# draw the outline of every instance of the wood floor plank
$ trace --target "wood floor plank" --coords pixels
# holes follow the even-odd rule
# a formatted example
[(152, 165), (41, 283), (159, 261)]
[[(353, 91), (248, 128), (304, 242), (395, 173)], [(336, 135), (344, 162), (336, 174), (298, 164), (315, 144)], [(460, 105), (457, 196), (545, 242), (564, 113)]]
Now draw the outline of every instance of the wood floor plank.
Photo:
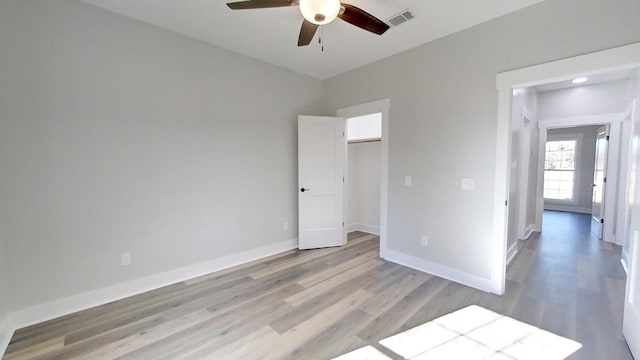
[(531, 267), (536, 258), (537, 252), (531, 249), (523, 248), (521, 252), (518, 255), (518, 261), (514, 262), (507, 272), (507, 279), (518, 282), (522, 283), (528, 274)]
[(298, 253), (296, 257), (295, 257), (289, 261), (285, 262), (275, 265), (269, 267), (252, 273), (249, 275), (254, 279), (260, 279), (267, 276), (289, 269), (296, 266), (303, 265), (310, 261), (339, 251), (339, 248), (327, 248), (325, 249), (320, 249), (303, 251)]
[(268, 325), (262, 327), (246, 336), (240, 338), (221, 347), (210, 353), (205, 353), (199, 354), (196, 352), (180, 358), (184, 360), (207, 360), (230, 359), (258, 359), (255, 355), (262, 348), (270, 346), (277, 338), (280, 335)]
[(353, 294), (313, 316), (306, 321), (281, 335), (269, 348), (263, 348), (261, 353), (256, 353), (260, 359), (280, 359), (284, 357), (291, 356), (300, 344), (315, 338), (321, 334), (334, 324), (351, 312), (355, 310), (374, 295), (361, 288)]
[(379, 294), (376, 295), (361, 307), (362, 310), (374, 316), (381, 313), (385, 313), (390, 308), (396, 304), (416, 288), (429, 279), (431, 276), (427, 274), (415, 272), (409, 275)]
[(364, 263), (359, 267), (350, 269), (340, 274), (319, 283), (299, 293), (285, 299), (289, 303), (295, 306), (299, 306), (305, 302), (309, 301), (332, 288), (350, 280), (359, 275), (365, 272), (373, 270), (384, 264), (380, 260), (374, 259), (375, 260), (370, 260)]
[(364, 273), (350, 280), (345, 282), (326, 292), (300, 305), (293, 307), (290, 312), (269, 323), (272, 328), (282, 334), (288, 331), (329, 306), (336, 303), (357, 290), (364, 287), (366, 291), (367, 284), (372, 284), (386, 278), (386, 272), (389, 268), (386, 264), (373, 271)]
[(588, 256), (583, 255), (579, 255), (577, 261), (577, 284), (578, 288), (594, 291), (600, 291), (601, 287), (600, 282), (601, 278), (598, 272), (598, 268), (593, 265)]
[(295, 349), (288, 354), (291, 358), (302, 359), (331, 359), (358, 348), (367, 344), (354, 335), (372, 319), (372, 316), (360, 310), (357, 309), (350, 312), (335, 323), (310, 340), (305, 342), (299, 343)]
[(195, 326), (205, 321), (209, 320), (212, 316), (208, 311), (201, 309), (166, 322), (150, 329), (133, 334), (133, 335), (121, 338), (115, 341), (96, 348), (92, 351), (70, 358), (76, 360), (109, 359), (116, 358), (157, 341), (176, 333)]
[(396, 304), (384, 313), (380, 314), (374, 319), (361, 331), (356, 335), (367, 342), (376, 342), (397, 332), (409, 319), (438, 293), (444, 289), (448, 283), (445, 279), (433, 277), (420, 285)]
[(370, 344), (393, 359), (402, 359), (377, 341), (472, 304), (478, 305), (575, 340), (584, 346), (569, 359), (632, 359), (621, 333), (625, 280), (625, 274), (620, 265), (620, 247), (598, 241), (589, 234), (590, 216), (557, 212), (545, 212), (544, 232), (518, 244), (520, 251), (507, 271), (506, 293), (502, 296), (486, 293), (380, 259), (378, 237), (360, 232), (351, 232), (346, 246), (321, 250), (289, 251), (38, 324), (16, 331), (3, 359), (57, 360), (132, 359), (138, 360), (251, 359), (327, 359)]
[(45, 355), (49, 353), (58, 351), (64, 347), (65, 338), (66, 337), (62, 336), (45, 341), (13, 352), (6, 355), (3, 359), (8, 360), (23, 360), (37, 358), (38, 356)]
[(378, 252), (375, 248), (359, 256), (353, 257), (352, 259), (335, 266), (329, 267), (326, 270), (311, 274), (298, 280), (297, 283), (306, 288), (310, 287), (321, 282), (329, 279), (370, 260), (378, 259)]

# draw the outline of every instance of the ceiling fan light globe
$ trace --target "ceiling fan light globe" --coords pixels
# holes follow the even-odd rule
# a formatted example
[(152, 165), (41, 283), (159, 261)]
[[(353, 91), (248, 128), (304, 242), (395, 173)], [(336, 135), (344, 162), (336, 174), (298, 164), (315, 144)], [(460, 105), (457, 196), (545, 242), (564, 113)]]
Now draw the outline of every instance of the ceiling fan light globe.
[(302, 14), (305, 19), (310, 22), (317, 25), (324, 25), (333, 21), (339, 14), (341, 5), (339, 0), (300, 0), (299, 7)]

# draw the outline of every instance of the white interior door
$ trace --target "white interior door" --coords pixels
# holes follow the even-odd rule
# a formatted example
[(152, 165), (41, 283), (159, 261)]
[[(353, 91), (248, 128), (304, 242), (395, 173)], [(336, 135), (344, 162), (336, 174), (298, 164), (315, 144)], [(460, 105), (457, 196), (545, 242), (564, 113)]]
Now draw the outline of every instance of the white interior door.
[(608, 132), (606, 126), (603, 126), (598, 129), (596, 141), (596, 148), (594, 172), (593, 179), (592, 208), (591, 231), (598, 239), (602, 239), (603, 235), (604, 203), (604, 198), (606, 182), (607, 153), (608, 151)]
[(343, 118), (304, 116), (299, 116), (298, 125), (298, 160), (299, 172), (298, 176), (299, 208), (299, 249), (309, 249), (338, 246), (346, 244), (346, 234), (344, 226), (344, 179), (346, 148), (346, 141), (344, 135), (345, 123)]

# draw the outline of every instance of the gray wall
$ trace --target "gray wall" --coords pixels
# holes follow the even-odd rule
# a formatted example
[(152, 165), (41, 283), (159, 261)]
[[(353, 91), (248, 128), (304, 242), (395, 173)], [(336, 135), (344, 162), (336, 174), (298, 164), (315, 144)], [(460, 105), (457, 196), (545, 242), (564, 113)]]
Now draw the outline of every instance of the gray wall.
[(2, 330), (2, 324), (9, 310), (8, 287), (8, 279), (9, 273), (8, 262), (9, 258), (7, 252), (6, 239), (3, 235), (1, 222), (0, 224), (0, 340), (1, 342), (3, 337)]
[[(338, 76), (325, 82), (326, 94), (330, 107), (341, 108), (383, 98), (391, 98), (389, 127), (389, 248), (481, 277), (490, 278), (492, 254), (491, 250), (497, 105), (496, 73), (623, 45), (640, 41), (640, 2), (636, 0), (548, 0), (522, 10)], [(459, 189), (462, 176), (476, 178), (476, 192), (464, 192)], [(420, 233), (430, 236), (429, 248), (420, 247)], [(405, 175), (413, 176), (413, 187), (405, 187), (402, 182)]]
[(577, 188), (574, 193), (576, 196), (576, 204), (560, 204), (545, 200), (544, 208), (546, 209), (567, 211), (574, 212), (591, 213), (592, 201), (592, 194), (593, 174), (595, 163), (595, 146), (597, 131), (600, 126), (583, 126), (579, 127), (556, 129), (549, 129), (547, 132), (548, 139), (555, 135), (582, 134), (581, 146), (579, 150), (579, 171), (576, 184)]
[(539, 105), (539, 115), (541, 121), (558, 118), (569, 117), (595, 115), (613, 113), (620, 113), (626, 110), (629, 103), (627, 92), (628, 90), (628, 80), (618, 80), (571, 88), (538, 93)]
[[(297, 114), (331, 114), (323, 99), (322, 82), (84, 4), (66, 0), (34, 1), (3, 0), (0, 4), (0, 169), (0, 218), (4, 223), (12, 272), (21, 276), (12, 278), (10, 306), (15, 309), (272, 244), (297, 238)], [(133, 265), (120, 267), (120, 253), (132, 252)], [(292, 225), (287, 232), (281, 231), (284, 220)]]

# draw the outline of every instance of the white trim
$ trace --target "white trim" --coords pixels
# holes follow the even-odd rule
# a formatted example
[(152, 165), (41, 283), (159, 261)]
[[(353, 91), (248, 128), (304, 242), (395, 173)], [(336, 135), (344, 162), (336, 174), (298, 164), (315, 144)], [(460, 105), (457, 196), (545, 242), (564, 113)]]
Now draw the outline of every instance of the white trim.
[(621, 186), (619, 186), (617, 195), (616, 238), (617, 244), (623, 246), (627, 240), (627, 229), (626, 227), (629, 216), (629, 209), (627, 202), (629, 192), (630, 176), (630, 160), (632, 159), (631, 150), (632, 121), (637, 100), (633, 99), (629, 104), (624, 114), (624, 118), (620, 126), (621, 141), (620, 144), (620, 157), (619, 182)]
[(3, 327), (0, 327), (0, 342), (0, 355), (7, 349), (3, 345), (7, 333), (11, 333), (18, 329), (97, 306), (139, 294), (207, 274), (294, 249), (298, 247), (298, 239), (293, 239), (231, 255), (226, 256), (209, 261), (122, 283), (37, 305), (10, 313), (6, 317)]
[(515, 243), (507, 250), (507, 267), (510, 266), (518, 252), (518, 241), (513, 242)]
[(386, 255), (385, 259), (391, 262), (399, 264), (419, 271), (433, 275), (462, 284), (471, 287), (488, 292), (493, 292), (493, 286), (491, 280), (455, 269), (431, 262), (427, 260), (393, 250), (387, 249)]
[(570, 212), (586, 214), (590, 214), (592, 213), (592, 209), (588, 207), (584, 207), (576, 206), (566, 205), (555, 203), (546, 203), (545, 201), (544, 210), (559, 211), (566, 212)]
[(621, 263), (624, 271), (627, 276), (629, 275), (628, 269), (628, 265), (627, 260), (625, 257), (622, 257), (620, 260)]
[(530, 224), (526, 227), (525, 234), (525, 235), (523, 239), (521, 240), (527, 240), (535, 231), (535, 224)]
[(493, 212), (494, 216), (493, 223), (492, 265), (491, 284), (492, 291), (500, 295), (504, 294), (506, 278), (506, 256), (508, 213), (509, 206), (505, 206), (505, 201), (508, 197), (509, 189), (510, 142), (511, 132), (510, 128), (512, 99), (513, 89), (528, 87), (551, 82), (568, 80), (576, 77), (596, 74), (616, 70), (631, 69), (640, 67), (640, 43), (633, 44), (569, 58), (497, 74), (496, 83), (498, 92), (498, 107), (496, 133), (496, 140)]
[(506, 89), (511, 94), (512, 90), (518, 88), (523, 88), (541, 85), (551, 82), (557, 82), (569, 80), (582, 76), (591, 76), (617, 70), (621, 70), (632, 69), (640, 67), (640, 42), (632, 44), (582, 55), (505, 72), (497, 74), (497, 89), (501, 91)]
[(546, 129), (563, 128), (581, 126), (601, 125), (616, 122), (620, 122), (624, 120), (626, 113), (609, 113), (585, 116), (581, 116), (557, 118), (553, 118), (541, 120), (538, 123), (538, 127)]
[(379, 229), (380, 243), (380, 257), (384, 258), (388, 248), (387, 232), (388, 216), (388, 164), (389, 142), (389, 123), (390, 99), (387, 98), (337, 110), (337, 116), (344, 118), (350, 118), (375, 113), (382, 113), (382, 129), (381, 152), (380, 181), (380, 225)]
[[(607, 146), (605, 174), (606, 179), (603, 209), (603, 217), (605, 222), (603, 230), (603, 240), (607, 242), (618, 244), (617, 236), (614, 230), (617, 220), (615, 216), (617, 211), (618, 193), (621, 186), (618, 179), (620, 174), (619, 164), (620, 160), (620, 147), (622, 140), (621, 124), (624, 117), (619, 121), (612, 122), (608, 125), (606, 136), (611, 136)], [(623, 178), (626, 180), (626, 176)], [(626, 183), (623, 185), (626, 187)]]
[(527, 215), (530, 204), (528, 204), (529, 197), (530, 177), (530, 165), (531, 159), (530, 155), (531, 143), (531, 135), (534, 130), (533, 122), (536, 122), (531, 111), (522, 103), (520, 114), (521, 130), (521, 139), (520, 164), (518, 194), (517, 198), (518, 204), (517, 235), (519, 239), (525, 239)]
[(352, 233), (350, 232), (358, 231), (376, 235), (380, 235), (380, 230), (378, 226), (363, 224), (356, 223), (352, 224), (347, 225), (347, 233)]
[(0, 321), (0, 358), (4, 354), (8, 346), (14, 331), (15, 331), (15, 328), (10, 328), (7, 320), (6, 317)]

